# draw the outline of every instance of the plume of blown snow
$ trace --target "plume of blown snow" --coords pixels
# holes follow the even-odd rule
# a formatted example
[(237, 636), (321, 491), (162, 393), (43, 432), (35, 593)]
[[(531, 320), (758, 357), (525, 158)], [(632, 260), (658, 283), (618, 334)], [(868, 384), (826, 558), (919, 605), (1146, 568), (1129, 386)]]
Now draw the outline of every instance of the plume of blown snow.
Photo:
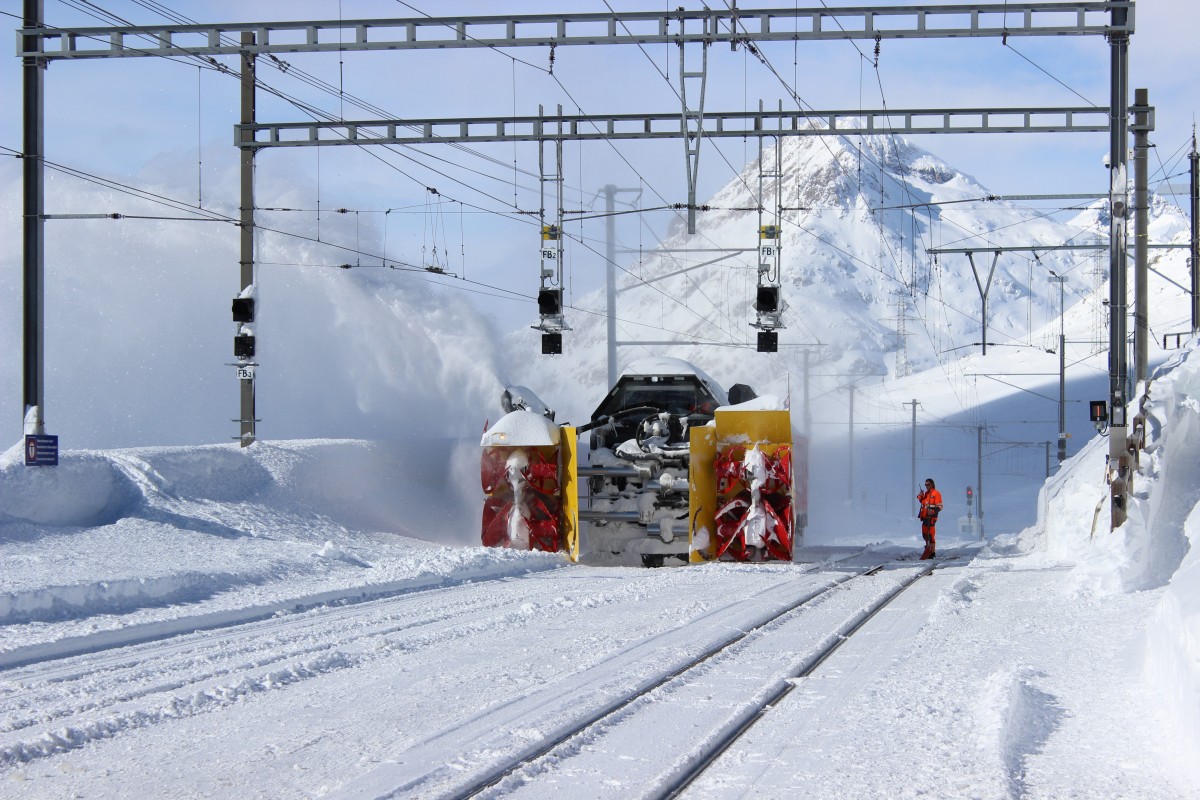
[[(45, 419), (49, 431), (60, 435), (63, 449), (226, 442), (238, 433), (238, 385), (233, 368), (230, 301), (239, 291), (238, 229), (231, 224), (122, 219), (56, 222), (46, 236)], [(330, 266), (332, 249), (260, 230), (257, 258), (257, 417), (259, 438), (354, 437), (388, 438), (416, 431), (425, 436), (451, 436), (478, 431), (499, 384), (501, 353), (490, 325), (458, 293), (432, 283), (426, 273), (362, 267), (343, 270)], [(20, 353), (20, 236), (0, 237), (0, 346), (8, 353)], [(161, 215), (162, 210), (98, 188), (65, 183), (51, 175), (47, 192), (58, 211), (109, 209)], [(337, 242), (375, 242), (380, 234), (368, 223), (341, 218), (323, 224), (322, 238)], [(0, 164), (2, 217), (19, 220), (19, 167)], [(21, 397), (19, 358), (0, 360), (0, 397)], [(213, 196), (236, 197), (236, 163), (213, 167)], [(169, 175), (151, 164), (135, 183), (168, 195), (178, 195)], [(15, 413), (7, 419), (7, 442), (19, 439), (21, 419)], [(269, 198), (281, 206), (299, 198), (285, 194)], [(212, 206), (232, 218), (237, 210)]]

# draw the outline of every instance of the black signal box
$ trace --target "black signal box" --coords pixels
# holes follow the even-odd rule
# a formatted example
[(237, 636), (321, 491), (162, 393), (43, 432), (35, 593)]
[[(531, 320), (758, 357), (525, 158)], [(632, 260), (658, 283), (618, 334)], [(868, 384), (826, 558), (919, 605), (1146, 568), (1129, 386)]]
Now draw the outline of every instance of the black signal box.
[(255, 301), (253, 298), (245, 298), (239, 297), (232, 300), (232, 318), (234, 323), (249, 323), (254, 321)]
[(760, 313), (774, 313), (779, 311), (780, 290), (779, 287), (767, 286), (758, 286), (755, 307), (756, 311)]
[(557, 315), (562, 313), (562, 289), (540, 289), (538, 295), (538, 306), (539, 314), (544, 315)]
[(255, 357), (255, 337), (247, 335), (234, 336), (234, 357), (241, 359), (249, 359)]

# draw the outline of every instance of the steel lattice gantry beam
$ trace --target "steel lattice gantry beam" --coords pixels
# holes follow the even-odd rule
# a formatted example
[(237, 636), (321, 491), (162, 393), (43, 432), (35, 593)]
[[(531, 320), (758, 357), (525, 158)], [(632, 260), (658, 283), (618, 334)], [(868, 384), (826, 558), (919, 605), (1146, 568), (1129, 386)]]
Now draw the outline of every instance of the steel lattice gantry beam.
[[(932, 6), (915, 5), (890, 8), (821, 8), (717, 9), (460, 17), (440, 17), (213, 24), (168, 24), (148, 26), (22, 29), (18, 34), (17, 56), (58, 59), (146, 56), (223, 55), (362, 50), (397, 50), (565, 45), (741, 42), (1072, 35), (1105, 35), (1133, 32), (1133, 0), (1090, 0), (1075, 2), (1010, 2)], [(1123, 24), (1114, 24), (1109, 15), (1115, 9), (1130, 10)], [(254, 44), (241, 44), (241, 33), (254, 33)]]
[[(236, 126), (235, 143), (240, 148), (329, 145), (468, 143), (526, 141), (558, 141), (678, 138), (694, 134), (683, 125), (679, 112), (646, 114), (521, 116), (438, 119), (286, 122)], [(1082, 106), (1059, 108), (985, 108), (866, 111), (770, 111), (704, 112), (704, 137), (789, 136), (1050, 132), (1107, 132), (1110, 124), (1108, 108)]]
[[(1026, 252), (1037, 253), (1061, 251), (1091, 251), (1108, 250), (1111, 246), (1105, 241), (1095, 244), (1029, 245), (1005, 246), (985, 246), (954, 248), (928, 248), (924, 251), (928, 254), (960, 254), (983, 253), (1000, 254), (1012, 252)], [(1186, 249), (1191, 246), (1185, 243), (1173, 244), (1147, 244), (1149, 249)]]
[[(665, 43), (705, 50), (714, 43), (956, 38), (971, 37), (1103, 36), (1111, 42), (1125, 43), (1134, 30), (1134, 0), (1094, 0), (942, 5), (913, 5), (892, 7), (724, 9), (450, 17), (63, 28), (45, 27), (41, 0), (27, 0), (23, 28), (17, 32), (16, 54), (32, 68), (42, 70), (52, 61), (128, 57), (239, 56), (245, 71), (257, 56), (280, 53)], [(689, 185), (694, 195), (695, 159), (703, 136), (889, 133), (922, 133), (1110, 130), (1115, 137), (1125, 134), (1126, 110), (1114, 100), (1111, 118), (1107, 109), (974, 110), (905, 112), (903, 127), (891, 124), (899, 113), (861, 112), (829, 116), (814, 125), (815, 114), (715, 115), (704, 112), (702, 99), (694, 110), (684, 96), (681, 113), (638, 118), (612, 117), (603, 123), (612, 133), (579, 131), (579, 124), (601, 125), (599, 119), (578, 118), (573, 133), (560, 112), (549, 136), (543, 121), (541, 137), (529, 133), (523, 137), (560, 143), (567, 132), (571, 138), (644, 138), (694, 136), (689, 146)], [(322, 138), (314, 127), (291, 140), (283, 127), (260, 127), (253, 117), (252, 88), (238, 133), (243, 154), (250, 160), (259, 147), (308, 144), (385, 143), (358, 123)], [(491, 120), (492, 138), (475, 138), (471, 120), (422, 120), (421, 139), (395, 139), (396, 143), (512, 140), (519, 119)], [(42, 96), (27, 91), (26, 117), (40, 132)], [(643, 128), (639, 134), (617, 132), (623, 121)], [(409, 121), (396, 121), (386, 135), (396, 135)], [(38, 237), (43, 219), (40, 198), (35, 214)], [(657, 120), (668, 120), (675, 130), (658, 130)], [(1104, 114), (1104, 128), (1090, 120)], [(457, 132), (441, 130), (442, 124), (457, 126)], [(243, 402), (243, 419), (254, 412)], [(265, 129), (268, 141), (256, 141)], [(1089, 115), (1082, 124), (1074, 115)]]

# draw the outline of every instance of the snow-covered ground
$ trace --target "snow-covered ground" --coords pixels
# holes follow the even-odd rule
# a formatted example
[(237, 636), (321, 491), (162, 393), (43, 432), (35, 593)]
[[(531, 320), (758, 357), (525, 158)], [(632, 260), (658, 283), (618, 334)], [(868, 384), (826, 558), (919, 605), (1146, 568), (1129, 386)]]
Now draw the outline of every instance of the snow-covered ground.
[[(651, 570), (569, 566), (553, 555), (477, 548), (476, 444), (414, 440), (387, 443), (313, 441), (64, 453), (59, 468), (25, 468), (9, 450), (0, 476), (0, 797), (286, 797), (448, 794), (500, 753), (524, 749), (611, 693), (668, 675), (683, 655), (809, 588), (814, 565), (727, 565)], [(942, 536), (944, 561), (791, 693), (687, 791), (695, 797), (1190, 797), (1200, 783), (1200, 560), (1191, 546), (1199, 534), (1200, 356), (1192, 347), (1160, 371), (1148, 390), (1148, 433), (1128, 523), (1110, 533), (1103, 477), (1107, 440), (1093, 439), (1042, 489), (1037, 525), (977, 544)], [(641, 710), (643, 738), (596, 734), (584, 748), (587, 761), (545, 764), (540, 772), (487, 791), (494, 795), (633, 797), (655, 789), (652, 742), (668, 742), (699, 708), (719, 716), (733, 696), (713, 677), (661, 692)], [(759, 635), (755, 676), (782, 681), (822, 624), (816, 611)], [(868, 545), (830, 541), (800, 554), (835, 575), (834, 556), (865, 564), (910, 554), (918, 547), (914, 534)]]
[[(760, 174), (748, 147), (694, 237), (657, 228), (663, 216), (619, 215), (618, 339), (620, 364), (653, 355), (689, 357), (727, 386), (740, 381), (785, 400), (810, 440), (809, 531), (795, 564), (718, 564), (655, 570), (572, 565), (553, 555), (480, 548), (479, 436), (504, 385), (522, 382), (577, 424), (608, 388), (598, 246), (606, 219), (569, 226), (565, 356), (540, 358), (533, 297), (535, 227), (458, 217), (459, 237), (415, 235), (441, 217), (427, 196), (471, 187), (439, 170), (411, 182), (425, 210), (397, 220), (411, 198), (379, 161), (317, 160), (263, 158), (259, 175), (257, 444), (212, 445), (232, 434), (236, 383), (228, 359), (237, 229), (165, 219), (159, 202), (53, 173), (46, 210), (91, 218), (54, 225), (46, 243), (46, 423), (65, 448), (58, 468), (23, 467), (19, 446), (0, 454), (0, 798), (460, 796), (492, 770), (639, 688), (661, 685), (571, 745), (484, 792), (484, 796), (654, 797), (709, 743), (775, 691), (791, 690), (685, 793), (692, 797), (1195, 798), (1200, 781), (1200, 473), (1200, 361), (1196, 345), (1170, 352), (1163, 337), (1190, 327), (1185, 251), (1150, 251), (1151, 364), (1165, 364), (1135, 396), (1131, 417), (1145, 400), (1147, 432), (1127, 524), (1109, 532), (1104, 439), (1093, 435), (1082, 404), (1108, 393), (1106, 260), (1050, 248), (1101, 241), (1109, 227), (1103, 202), (1073, 217), (998, 200), (978, 179), (901, 137), (788, 139), (781, 151), (785, 218), (781, 278), (786, 313), (779, 354), (752, 353), (755, 258), (712, 259), (710, 248), (745, 248), (759, 241)], [(47, 158), (149, 191), (236, 216), (239, 169), (225, 129), (237, 82), (197, 79), (196, 186), (189, 154), (143, 143), (179, 121), (168, 106), (130, 140), (127, 129), (80, 137), (78, 126), (50, 125)], [(935, 476), (946, 498), (937, 565), (803, 679), (814, 650), (883, 595), (921, 573), (913, 484)], [(20, 159), (3, 159), (0, 170), (0, 350), (19, 353)], [(927, 251), (966, 244), (1002, 247), (988, 301), (987, 355), (978, 352), (980, 293), (966, 256)], [(98, 62), (75, 89), (57, 75), (49, 114), (103, 114)], [(480, 91), (478, 70), (442, 71), (435, 92), (505, 103), (518, 75), (500, 55), (499, 92)], [(1158, 197), (1151, 206), (1151, 244), (1185, 242), (1187, 217)], [(1058, 414), (1059, 335), (1065, 336), (1067, 462), (1049, 479)], [(957, 531), (968, 486), (986, 515), (985, 540)], [(187, 92), (144, 73), (131, 96), (187, 100)], [(16, 358), (0, 359), (0, 397), (16, 404), (21, 379)], [(608, 59), (601, 85), (626, 93), (633, 63)], [(427, 266), (426, 243), (450, 271), (368, 269), (390, 258)], [(1184, 51), (1148, 38), (1134, 68)], [(710, 645), (731, 644), (703, 668), (666, 680)], [(588, 63), (560, 51), (558, 87)], [(20, 414), (0, 424), (0, 451), (18, 437)], [(772, 622), (770, 616), (836, 583), (838, 588)], [(630, 184), (598, 163), (578, 175)], [(1033, 89), (1005, 68), (1004, 92)], [(554, 103), (527, 75), (521, 94)], [(413, 101), (410, 82), (392, 81), (403, 104)], [(1179, 16), (1157, 9), (1138, 24)]]
[[(699, 365), (725, 385), (746, 380), (790, 403), (794, 421), (812, 420), (807, 545), (794, 564), (705, 566), (654, 570), (568, 565), (555, 555), (479, 549), (479, 436), (503, 382), (523, 382), (576, 423), (594, 406), (603, 382), (603, 336), (584, 321), (563, 361), (524, 358), (519, 333), (502, 342), (465, 303), (440, 304), (430, 288), (325, 275), (276, 288), (283, 309), (335, 295), (333, 321), (312, 308), (281, 327), (279, 357), (260, 387), (283, 431), (341, 431), (344, 439), (273, 439), (265, 423), (254, 446), (210, 445), (81, 450), (71, 442), (120, 435), (131, 443), (212, 440), (192, 423), (214, 417), (213, 380), (183, 374), (185, 363), (220, 363), (220, 355), (181, 359), (150, 404), (103, 414), (87, 404), (115, 394), (71, 363), (58, 374), (73, 390), (52, 392), (65, 450), (58, 468), (24, 467), (19, 446), (0, 456), (0, 797), (458, 797), (504, 760), (537, 750), (546, 738), (674, 673), (708, 645), (750, 633), (704, 672), (665, 683), (574, 746), (485, 791), (486, 796), (620, 797), (656, 795), (709, 742), (780, 686), (794, 688), (686, 792), (695, 797), (1191, 797), (1200, 779), (1200, 566), (1191, 544), (1199, 534), (1200, 355), (1158, 346), (1187, 316), (1183, 251), (1155, 254), (1151, 304), (1156, 374), (1146, 398), (1147, 436), (1127, 524), (1110, 533), (1104, 480), (1107, 445), (1082, 419), (1082, 398), (1105, 396), (1106, 370), (1095, 332), (1105, 287), (1076, 277), (1062, 323), (1014, 272), (1007, 281), (1009, 347), (957, 356), (910, 350), (910, 367), (846, 394), (838, 376), (814, 382), (810, 409), (794, 364), (732, 348), (707, 348)], [(815, 648), (890, 586), (916, 574), (912, 461), (937, 480), (946, 498), (936, 572), (916, 582), (809, 677), (795, 679)], [(840, 333), (843, 367), (891, 360), (885, 336), (859, 349), (864, 301), (888, 314), (883, 293), (867, 298), (819, 281), (827, 293), (794, 286), (794, 298), (852, 320)], [(1055, 433), (1058, 334), (1067, 336), (1068, 461), (1038, 490)], [(772, 612), (873, 563), (887, 568), (761, 628)], [(985, 541), (957, 532), (968, 485), (986, 506)], [(71, 338), (71, 358), (116, 375), (83, 334)], [(1181, 215), (1161, 212), (1152, 231), (1155, 241), (1183, 241)], [(937, 284), (959, 311), (974, 302), (962, 277)], [(831, 215), (829, 236), (843, 239), (859, 228)], [(336, 345), (341, 356), (314, 368), (310, 352)], [(930, 327), (926, 351), (962, 326)], [(917, 408), (918, 451), (908, 421)]]

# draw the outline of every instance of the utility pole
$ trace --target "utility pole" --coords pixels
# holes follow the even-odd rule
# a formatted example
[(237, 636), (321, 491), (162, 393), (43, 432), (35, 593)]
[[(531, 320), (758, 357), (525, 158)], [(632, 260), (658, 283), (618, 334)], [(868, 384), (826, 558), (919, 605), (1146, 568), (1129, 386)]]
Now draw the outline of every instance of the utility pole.
[(854, 417), (855, 395), (857, 387), (856, 382), (849, 385), (849, 426), (848, 430), (849, 434), (848, 463), (848, 499), (853, 503), (854, 473)]
[(1055, 274), (1051, 274), (1050, 281), (1059, 283), (1060, 291), (1060, 334), (1058, 347), (1059, 361), (1058, 444), (1058, 461), (1060, 465), (1066, 458), (1065, 403), (1065, 298), (1064, 289), (1066, 277)]
[(1128, 55), (1129, 33), (1124, 29), (1129, 21), (1130, 8), (1114, 6), (1111, 10), (1113, 24), (1120, 28), (1110, 32), (1109, 39), (1111, 60), (1110, 79), (1110, 337), (1109, 347), (1110, 413), (1108, 470), (1110, 475), (1111, 527), (1115, 529), (1125, 522), (1130, 478), (1126, 423), (1128, 367), (1127, 348), (1127, 322), (1128, 306), (1126, 245), (1128, 208), (1127, 172), (1128, 76)]
[[(904, 405), (912, 405), (911, 446), (911, 463), (910, 467), (911, 483), (910, 485), (914, 487), (918, 486), (917, 479), (916, 465), (917, 441), (917, 422), (916, 417), (918, 402), (915, 398), (910, 402), (901, 403)], [(913, 514), (917, 513), (917, 502), (914, 495), (913, 500)]]
[(1148, 135), (1154, 128), (1154, 121), (1149, 109), (1147, 89), (1135, 89), (1134, 120), (1131, 128), (1134, 134), (1134, 204), (1135, 314), (1135, 384), (1146, 381), (1148, 373), (1148, 263), (1147, 259), (1148, 237), (1148, 173), (1147, 168), (1149, 144)]
[[(240, 151), (240, 287), (239, 298), (253, 297), (255, 280), (254, 249), (254, 165), (256, 149), (243, 147)], [(252, 445), (256, 438), (255, 387), (255, 324), (248, 335), (242, 332), (244, 323), (238, 322), (239, 333), (235, 337), (235, 356), (239, 358), (240, 410), (239, 420), (240, 430), (239, 442), (242, 447)], [(255, 125), (255, 54), (243, 49), (241, 57), (241, 118), (244, 124)], [(255, 33), (243, 31), (241, 38), (242, 45), (254, 45)], [(252, 303), (249, 322), (254, 323), (254, 312)], [(243, 128), (243, 136), (253, 135)]]
[(984, 507), (983, 503), (985, 494), (983, 483), (983, 441), (985, 426), (980, 424), (977, 428), (977, 475), (976, 490), (978, 514), (978, 518), (980, 522), (980, 535), (982, 540), (984, 528)]
[[(38, 57), (28, 56), (22, 59), (24, 113), (23, 126), (23, 377), (23, 434), (28, 435), (43, 435), (45, 431), (44, 364), (44, 258), (45, 254), (44, 205), (44, 99), (46, 62)], [(44, 0), (24, 0), (24, 28), (44, 28)], [(25, 51), (36, 50), (36, 37), (23, 37)]]
[[(757, 352), (776, 352), (778, 345), (778, 330), (784, 328), (781, 273), (782, 219), (782, 196), (784, 176), (782, 168), (783, 137), (775, 136), (774, 169), (767, 169), (762, 136), (758, 141), (759, 152), (758, 165), (759, 169), (757, 198), (758, 216), (757, 240), (759, 253), (754, 307), (755, 319), (749, 324), (757, 330)], [(774, 197), (768, 212), (765, 195), (767, 179), (773, 179)]]
[(615, 195), (618, 187), (608, 183), (604, 188), (606, 217), (605, 221), (606, 237), (606, 317), (607, 345), (607, 375), (609, 387), (615, 387), (617, 380), (616, 314), (615, 259)]
[(898, 303), (897, 333), (898, 343), (896, 362), (896, 377), (906, 377), (909, 373), (909, 363), (907, 343), (907, 303), (905, 295), (902, 291), (897, 293)]
[(1200, 154), (1197, 150), (1197, 142), (1195, 130), (1193, 128), (1192, 147), (1190, 158), (1190, 204), (1191, 226), (1191, 253), (1190, 268), (1192, 293), (1191, 300), (1191, 329), (1194, 334), (1200, 329)]

